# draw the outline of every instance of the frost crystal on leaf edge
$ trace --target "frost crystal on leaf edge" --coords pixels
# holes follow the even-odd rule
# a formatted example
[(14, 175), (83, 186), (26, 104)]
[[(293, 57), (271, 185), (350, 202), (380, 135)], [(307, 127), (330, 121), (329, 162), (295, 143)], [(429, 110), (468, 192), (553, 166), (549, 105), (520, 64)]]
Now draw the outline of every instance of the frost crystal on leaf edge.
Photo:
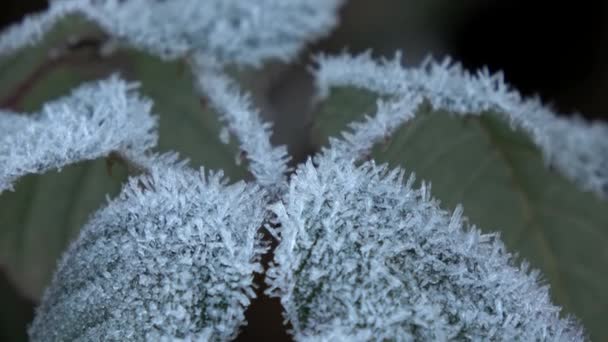
[(60, 169), (67, 165), (106, 156), (112, 152), (128, 152), (132, 154), (142, 153), (156, 145), (158, 137), (156, 133), (157, 119), (150, 114), (152, 102), (136, 93), (138, 85), (134, 83), (128, 83), (114, 76), (105, 80), (88, 83), (77, 88), (69, 95), (45, 104), (39, 112), (31, 114), (18, 114), (0, 111), (0, 193), (6, 190), (12, 190), (12, 185), (19, 177), (33, 173), (43, 173), (52, 169)]
[(286, 175), (289, 170), (287, 164), (290, 158), (285, 146), (273, 146), (270, 141), (272, 124), (263, 122), (260, 113), (253, 105), (249, 95), (241, 92), (236, 82), (229, 78), (213, 60), (199, 60), (193, 61), (193, 67), (197, 80), (197, 86), (199, 90), (209, 101), (218, 114), (220, 119), (227, 127), (228, 134), (233, 134), (239, 142), (241, 149), (250, 163), (249, 168), (257, 183), (261, 185), (277, 196), (286, 189)]
[(134, 46), (166, 59), (173, 59), (192, 54), (211, 56), (226, 63), (258, 66), (265, 60), (272, 58), (286, 61), (292, 59), (306, 43), (316, 40), (331, 30), (336, 25), (336, 13), (343, 0), (260, 0), (252, 1), (230, 0), (175, 0), (169, 1), (147, 0), (56, 0), (51, 2), (47, 11), (27, 17), (22, 23), (12, 26), (0, 36), (0, 55), (5, 55), (40, 41), (58, 20), (70, 14), (78, 13), (100, 26), (114, 38), (123, 39)]
[(537, 99), (524, 99), (517, 91), (511, 90), (505, 82), (501, 73), (491, 75), (486, 68), (473, 75), (465, 71), (460, 64), (454, 64), (448, 57), (440, 64), (429, 58), (418, 67), (406, 68), (401, 65), (401, 55), (397, 54), (393, 60), (374, 61), (368, 52), (357, 56), (343, 55), (335, 57), (319, 56), (315, 77), (321, 97), (327, 96), (331, 87), (352, 86), (365, 89), (388, 96), (389, 100), (378, 100), (378, 115), (363, 122), (351, 124), (352, 132), (345, 133), (345, 141), (334, 140), (331, 145), (347, 154), (351, 152), (358, 155), (369, 150), (378, 141), (394, 132), (400, 125), (413, 117), (418, 106), (424, 100), (428, 100), (434, 109), (442, 109), (461, 115), (480, 115), (486, 111), (495, 111), (513, 126), (527, 133), (542, 152), (547, 164), (555, 167), (584, 190), (593, 192), (603, 198), (608, 198), (608, 125), (602, 122), (587, 122), (578, 117), (572, 118), (559, 117)]

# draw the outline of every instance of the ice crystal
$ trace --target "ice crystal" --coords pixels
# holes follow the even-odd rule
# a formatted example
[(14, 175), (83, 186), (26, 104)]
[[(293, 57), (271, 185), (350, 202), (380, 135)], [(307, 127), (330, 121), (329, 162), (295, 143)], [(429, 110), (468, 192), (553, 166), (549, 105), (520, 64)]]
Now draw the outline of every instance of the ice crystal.
[[(179, 164), (169, 166), (174, 156), (149, 159), (147, 173), (131, 178), (118, 197), (94, 214), (62, 258), (50, 286), (46, 291), (29, 332), (32, 341), (80, 340), (84, 341), (203, 340), (226, 340), (233, 338), (244, 321), (244, 311), (254, 294), (252, 289), (253, 273), (262, 271), (259, 259), (265, 249), (257, 233), (265, 215), (264, 209), (265, 193), (255, 186), (238, 183), (226, 186), (221, 174), (205, 175), (204, 171), (197, 172)], [(158, 159), (164, 161), (157, 167), (153, 166)]]

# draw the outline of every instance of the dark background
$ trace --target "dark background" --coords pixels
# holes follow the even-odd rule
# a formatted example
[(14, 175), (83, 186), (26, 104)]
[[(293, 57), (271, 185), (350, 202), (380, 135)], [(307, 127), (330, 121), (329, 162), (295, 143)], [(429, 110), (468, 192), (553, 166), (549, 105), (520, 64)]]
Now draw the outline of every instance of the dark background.
[[(577, 111), (590, 118), (606, 118), (608, 108), (608, 1), (589, 1), (563, 2), (511, 0), (492, 1), (484, 0), (463, 0), (459, 1), (439, 0), (416, 1), (412, 0), (350, 0), (342, 12), (341, 25), (331, 36), (311, 48), (315, 50), (339, 52), (346, 47), (353, 53), (371, 48), (377, 53), (390, 55), (397, 49), (402, 49), (413, 63), (430, 53), (438, 57), (449, 55), (462, 62), (467, 68), (474, 70), (482, 66), (488, 66), (492, 71), (503, 70), (509, 83), (526, 95), (539, 94), (544, 101), (555, 106), (558, 111), (567, 113)], [(0, 9), (0, 27), (18, 20), (26, 13), (45, 8), (46, 0), (3, 0)]]
[(344, 11), (341, 26), (320, 47), (337, 53), (347, 45), (352, 52), (373, 48), (375, 52), (390, 55), (397, 49), (403, 49), (406, 61), (416, 62), (429, 53), (439, 58), (448, 55), (461, 62), (470, 70), (475, 70), (486, 65), (493, 71), (503, 70), (507, 81), (526, 95), (539, 94), (544, 101), (555, 106), (561, 112), (579, 111), (585, 116), (591, 118), (605, 118), (608, 111), (608, 8), (608, 1), (588, 1), (564, 2), (509, 0), (502, 1), (474, 0), (462, 0), (458, 1), (438, 0), (417, 1), (413, 0), (355, 0), (349, 2)]
[[(352, 53), (372, 48), (375, 54), (390, 56), (398, 49), (404, 50), (406, 63), (416, 63), (429, 53), (439, 58), (449, 54), (471, 70), (487, 65), (491, 71), (503, 70), (507, 81), (526, 95), (537, 95), (559, 112), (566, 114), (577, 112), (590, 119), (608, 120), (608, 5), (608, 1), (583, 1), (559, 3), (546, 1), (432, 0), (423, 1), (407, 0), (351, 0), (341, 12), (341, 23), (338, 29), (325, 39), (310, 47), (308, 54), (320, 51), (340, 52), (347, 48)], [(281, 326), (280, 306), (277, 301), (262, 299), (247, 311), (249, 324), (239, 339), (285, 340), (287, 336)], [(0, 6), (0, 28), (19, 20), (27, 13), (43, 9), (47, 1), (37, 0), (3, 0)], [(16, 308), (15, 315), (31, 316), (33, 304), (15, 293), (11, 303), (0, 303), (4, 307), (10, 305)], [(14, 336), (3, 335), (11, 323), (10, 317), (0, 317), (0, 341), (13, 340)], [(0, 269), (0, 291), (6, 294), (14, 291), (3, 277)], [(21, 332), (24, 327), (13, 327)]]

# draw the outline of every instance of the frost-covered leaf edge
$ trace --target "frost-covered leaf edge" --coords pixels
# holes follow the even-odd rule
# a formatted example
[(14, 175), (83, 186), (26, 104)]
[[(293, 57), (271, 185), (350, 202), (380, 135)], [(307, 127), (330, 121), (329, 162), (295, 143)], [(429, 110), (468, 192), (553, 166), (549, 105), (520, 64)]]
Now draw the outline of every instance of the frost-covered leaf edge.
[[(201, 54), (215, 57), (227, 63), (258, 66), (264, 61), (272, 58), (285, 61), (293, 59), (306, 43), (313, 41), (324, 35), (337, 24), (336, 13), (344, 0), (302, 0), (286, 2), (273, 0), (264, 0), (256, 2), (245, 2), (226, 0), (202, 2), (198, 0), (175, 0), (170, 2), (139, 0), (122, 1), (118, 0), (52, 0), (47, 10), (26, 17), (21, 23), (13, 25), (0, 34), (0, 55), (6, 55), (26, 46), (37, 43), (53, 26), (60, 19), (68, 15), (78, 13), (100, 26), (113, 37), (165, 59), (173, 59), (193, 54)], [(196, 35), (202, 37), (203, 41), (193, 41)]]
[(585, 191), (590, 191), (602, 198), (608, 199), (608, 125), (602, 122), (588, 122), (577, 116), (570, 118), (561, 117), (542, 104), (538, 98), (525, 99), (506, 84), (502, 72), (491, 75), (487, 69), (482, 69), (474, 75), (464, 70), (462, 66), (448, 58), (439, 63), (428, 57), (418, 66), (409, 68), (403, 67), (401, 54), (397, 53), (393, 59), (373, 59), (370, 52), (354, 56), (346, 54), (332, 56), (321, 55), (317, 57), (317, 66), (314, 73), (320, 99), (328, 96), (331, 87), (350, 86), (366, 89), (389, 97), (378, 101), (377, 114), (373, 117), (366, 117), (366, 121), (349, 124), (350, 130), (343, 133), (344, 140), (330, 139), (331, 148), (342, 150), (345, 155), (352, 153), (361, 156), (367, 154), (375, 143), (390, 136), (398, 127), (412, 118), (421, 103), (428, 101), (435, 110), (443, 109), (458, 115), (479, 115), (489, 111), (497, 113), (514, 127), (525, 131), (541, 151), (548, 165), (553, 166)]
[(33, 173), (41, 173), (81, 161), (95, 159), (106, 156), (113, 152), (123, 152), (133, 154), (143, 153), (154, 146), (158, 139), (156, 132), (157, 118), (151, 114), (152, 102), (137, 93), (138, 84), (126, 82), (115, 75), (105, 80), (87, 83), (73, 90), (71, 94), (45, 104), (39, 112), (30, 114), (0, 111), (0, 164), (4, 165), (0, 172), (0, 192), (13, 189), (12, 184), (21, 176)]
[(199, 58), (192, 60), (191, 66), (196, 76), (196, 87), (202, 96), (206, 98), (218, 114), (219, 118), (226, 126), (220, 134), (220, 139), (227, 144), (231, 135), (235, 136), (239, 142), (241, 150), (249, 162), (249, 169), (256, 181), (276, 196), (280, 195), (286, 188), (287, 184), (286, 175), (290, 170), (287, 165), (290, 159), (286, 146), (273, 146), (271, 142), (272, 124), (262, 120), (259, 110), (255, 107), (249, 94), (241, 90), (237, 82), (230, 78), (218, 63), (211, 59)]

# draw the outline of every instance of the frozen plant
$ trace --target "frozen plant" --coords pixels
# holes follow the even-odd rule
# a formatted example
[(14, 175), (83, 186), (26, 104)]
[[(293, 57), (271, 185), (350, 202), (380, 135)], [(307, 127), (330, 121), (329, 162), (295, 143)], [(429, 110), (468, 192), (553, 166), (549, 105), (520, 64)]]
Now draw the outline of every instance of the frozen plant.
[[(118, 76), (80, 86), (64, 98), (47, 103), (40, 112), (31, 115), (0, 111), (0, 192), (13, 190), (20, 177), (62, 168), (81, 161), (113, 156), (128, 164), (131, 174), (120, 193), (92, 215), (60, 260), (28, 330), (31, 341), (96, 340), (202, 341), (234, 339), (246, 321), (244, 312), (255, 296), (254, 272), (265, 273), (269, 295), (279, 297), (294, 338), (299, 341), (399, 340), (504, 340), (583, 341), (587, 337), (581, 324), (550, 301), (549, 288), (539, 280), (539, 273), (518, 262), (495, 234), (483, 234), (463, 217), (466, 208), (449, 213), (432, 197), (429, 183), (415, 188), (413, 175), (365, 160), (374, 145), (414, 118), (423, 101), (461, 117), (491, 110), (528, 134), (546, 160), (582, 189), (604, 198), (608, 196), (608, 127), (604, 124), (559, 118), (536, 100), (525, 100), (503, 82), (502, 76), (482, 72), (473, 76), (448, 60), (440, 64), (429, 60), (415, 68), (403, 68), (400, 55), (390, 61), (372, 59), (369, 55), (319, 56), (314, 74), (320, 100), (329, 96), (332, 87), (349, 86), (380, 93), (376, 114), (350, 125), (350, 129), (290, 173), (286, 147), (271, 145), (272, 124), (263, 122), (252, 98), (227, 71), (227, 66), (259, 66), (269, 59), (291, 61), (305, 44), (328, 32), (335, 24), (340, 0), (54, 0), (46, 11), (29, 17), (0, 35), (0, 56), (39, 42), (60, 19), (76, 13), (97, 24), (114, 41), (165, 59), (184, 61), (195, 77), (192, 86), (217, 113), (223, 126), (221, 140), (228, 143), (232, 135), (246, 159), (252, 180), (229, 183), (220, 172), (196, 171), (172, 152), (156, 154), (158, 123), (150, 100), (138, 94), (138, 84), (126, 82)], [(270, 249), (261, 233), (264, 228), (279, 242), (269, 269), (263, 270), (260, 257)]]

